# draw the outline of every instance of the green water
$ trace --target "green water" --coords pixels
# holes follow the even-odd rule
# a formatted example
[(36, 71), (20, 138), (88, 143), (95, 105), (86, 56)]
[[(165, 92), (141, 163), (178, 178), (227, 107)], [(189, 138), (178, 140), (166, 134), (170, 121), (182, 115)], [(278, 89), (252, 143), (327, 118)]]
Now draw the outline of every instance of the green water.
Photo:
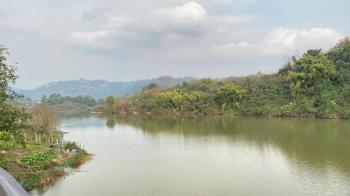
[(62, 130), (69, 133), (64, 138), (82, 143), (89, 152), (95, 154), (94, 159), (48, 189), (43, 195), (76, 196), (80, 195), (89, 196), (101, 195), (142, 196), (169, 196), (176, 195), (183, 196), (212, 195), (216, 196), (251, 195), (350, 195), (350, 121), (321, 120), (309, 119), (280, 119), (224, 117), (186, 118), (140, 118), (106, 119), (92, 117), (83, 119), (70, 119), (62, 122)]

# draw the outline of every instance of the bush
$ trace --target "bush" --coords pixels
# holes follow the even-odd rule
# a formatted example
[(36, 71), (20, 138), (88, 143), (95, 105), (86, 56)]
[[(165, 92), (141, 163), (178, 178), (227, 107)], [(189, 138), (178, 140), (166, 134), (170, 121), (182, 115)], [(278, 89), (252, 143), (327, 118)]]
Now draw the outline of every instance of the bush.
[(8, 132), (0, 131), (0, 149), (3, 150), (8, 150), (15, 149), (19, 147), (18, 143), (17, 143), (15, 138), (9, 133)]
[(0, 140), (6, 141), (10, 141), (12, 138), (11, 134), (7, 132), (1, 131), (0, 132)]
[(341, 117), (345, 119), (350, 119), (350, 108), (348, 108), (348, 109), (341, 112)]
[(6, 155), (1, 152), (0, 153), (0, 167), (5, 167), (7, 163), (7, 159)]
[(83, 163), (87, 161), (91, 158), (89, 154), (87, 154), (85, 150), (81, 150), (79, 151), (69, 158), (65, 160), (65, 162), (63, 164), (64, 166), (69, 167), (76, 168), (83, 164)]
[(76, 150), (80, 150), (80, 148), (77, 144), (76, 142), (68, 142), (64, 144), (64, 150), (69, 151)]
[(3, 150), (9, 150), (18, 148), (19, 146), (18, 144), (12, 141), (4, 141), (0, 140), (0, 149)]
[(291, 102), (291, 103), (281, 106), (280, 109), (279, 115), (283, 115), (281, 116), (288, 114), (289, 114), (294, 111), (294, 109), (296, 105), (294, 102)]

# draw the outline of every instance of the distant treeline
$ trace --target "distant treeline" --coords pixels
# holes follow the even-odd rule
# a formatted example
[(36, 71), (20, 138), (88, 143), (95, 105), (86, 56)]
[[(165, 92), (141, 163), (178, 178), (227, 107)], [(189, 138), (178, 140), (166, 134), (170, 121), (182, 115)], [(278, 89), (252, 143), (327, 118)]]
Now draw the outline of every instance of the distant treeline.
[(345, 38), (328, 51), (324, 52), (319, 49), (307, 51), (305, 54), (299, 57), (292, 57), (276, 74), (257, 74), (252, 76), (233, 78), (222, 80), (203, 79), (190, 82), (184, 82), (181, 84), (165, 90), (160, 89), (155, 83), (147, 86), (139, 93), (130, 97), (119, 99), (112, 97), (107, 97), (103, 109), (104, 112), (108, 112), (124, 114), (132, 113), (157, 114), (173, 114), (184, 115), (236, 113), (242, 115), (298, 116), (305, 116), (335, 118), (350, 118), (350, 42), (349, 38)]
[(102, 101), (100, 100), (98, 101), (93, 98), (89, 96), (80, 96), (74, 97), (64, 96), (57, 94), (53, 94), (47, 97), (45, 96), (42, 97), (41, 102), (41, 103), (52, 106), (56, 107), (62, 114), (67, 115), (72, 115), (80, 113), (85, 113), (90, 112), (90, 111), (93, 107), (99, 103), (103, 103), (103, 99)]

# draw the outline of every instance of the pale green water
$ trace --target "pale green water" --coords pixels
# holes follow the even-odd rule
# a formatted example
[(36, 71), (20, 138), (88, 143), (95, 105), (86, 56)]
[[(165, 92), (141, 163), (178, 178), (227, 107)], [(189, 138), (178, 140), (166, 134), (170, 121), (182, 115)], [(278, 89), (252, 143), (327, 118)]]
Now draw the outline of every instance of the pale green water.
[(193, 119), (163, 118), (128, 119), (108, 120), (91, 117), (87, 119), (75, 119), (63, 122), (62, 130), (68, 132), (65, 139), (77, 141), (83, 144), (87, 150), (95, 155), (94, 159), (81, 167), (78, 172), (74, 172), (48, 189), (43, 195), (78, 196), (130, 196), (171, 196), (175, 195), (183, 196), (214, 195), (212, 196), (252, 195), (350, 195), (350, 121), (342, 121), (303, 119), (276, 119), (254, 118), (220, 117), (212, 117)]

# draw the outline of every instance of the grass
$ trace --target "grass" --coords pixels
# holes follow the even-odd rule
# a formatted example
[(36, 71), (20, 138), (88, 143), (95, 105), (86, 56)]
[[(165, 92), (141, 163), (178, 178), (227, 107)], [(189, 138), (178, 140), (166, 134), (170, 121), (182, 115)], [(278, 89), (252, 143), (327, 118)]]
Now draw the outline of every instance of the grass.
[(90, 154), (89, 154), (84, 150), (82, 150), (75, 153), (64, 161), (62, 165), (64, 167), (78, 168), (80, 166), (84, 163), (88, 161), (92, 158)]
[(31, 144), (27, 144), (25, 148), (18, 148), (9, 150), (4, 153), (0, 153), (0, 166), (4, 167), (7, 171), (15, 177), (18, 182), (22, 183), (22, 186), (28, 191), (35, 189), (42, 190), (62, 177), (66, 175), (65, 168), (76, 168), (80, 166), (87, 161), (91, 159), (91, 156), (84, 150), (79, 149), (75, 152), (68, 152), (59, 148), (49, 148), (44, 145)]

